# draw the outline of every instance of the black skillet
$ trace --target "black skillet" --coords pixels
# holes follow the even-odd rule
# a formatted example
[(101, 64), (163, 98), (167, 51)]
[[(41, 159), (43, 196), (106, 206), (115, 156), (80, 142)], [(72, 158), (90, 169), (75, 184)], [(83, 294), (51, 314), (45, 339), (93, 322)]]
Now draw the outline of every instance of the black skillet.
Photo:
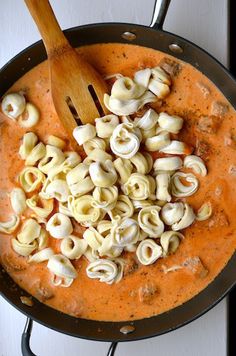
[[(6, 272), (0, 269), (0, 294), (11, 304), (28, 317), (27, 322), (22, 338), (22, 352), (24, 356), (35, 355), (30, 351), (29, 342), (33, 319), (47, 327), (69, 335), (86, 339), (100, 341), (112, 341), (108, 354), (113, 356), (118, 342), (138, 340), (164, 334), (188, 323), (200, 316), (218, 303), (232, 288), (236, 283), (235, 267), (236, 263), (236, 255), (235, 253), (226, 266), (213, 282), (195, 297), (182, 305), (160, 315), (131, 322), (101, 322), (75, 318), (57, 311), (45, 305), (34, 299), (34, 305), (30, 308), (21, 303), (20, 296), (27, 294), (15, 284)], [(74, 47), (97, 43), (107, 43), (111, 42), (130, 43), (152, 48), (169, 54), (192, 65), (205, 74), (221, 91), (236, 110), (236, 82), (227, 70), (215, 59), (205, 51), (192, 43), (174, 34), (163, 31), (162, 27), (166, 15), (170, 0), (156, 0), (152, 21), (150, 26), (121, 23), (104, 23), (76, 27), (65, 31), (66, 36)], [(9, 88), (14, 83), (24, 74), (38, 64), (46, 59), (46, 53), (41, 40), (26, 49), (16, 56), (3, 67), (0, 72), (0, 96), (4, 94)], [(123, 326), (130, 326), (130, 333), (125, 334), (120, 331)]]

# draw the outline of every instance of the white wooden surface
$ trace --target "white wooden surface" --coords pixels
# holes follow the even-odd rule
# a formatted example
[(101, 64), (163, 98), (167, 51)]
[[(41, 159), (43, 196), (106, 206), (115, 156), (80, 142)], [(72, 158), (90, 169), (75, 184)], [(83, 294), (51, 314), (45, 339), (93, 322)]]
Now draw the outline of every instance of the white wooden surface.
[[(140, 356), (146, 355), (151, 356), (226, 356), (226, 301), (224, 300), (216, 307), (201, 318), (182, 328), (166, 335), (148, 340), (130, 343), (119, 344), (116, 355), (121, 356), (133, 355)], [(164, 28), (191, 40), (207, 50), (227, 66), (227, 0), (172, 0), (166, 20)], [(149, 25), (154, 0), (52, 0), (51, 2), (57, 15), (62, 28), (67, 28), (83, 24), (95, 22), (114, 21), (131, 22)], [(38, 33), (22, 1), (12, 0), (5, 1), (0, 0), (0, 67), (21, 50), (40, 38)], [(52, 356), (105, 355), (109, 344), (81, 340), (60, 334), (35, 323), (32, 336), (32, 350), (39, 356)], [(20, 356), (20, 336), (26, 318), (0, 298), (0, 356)]]

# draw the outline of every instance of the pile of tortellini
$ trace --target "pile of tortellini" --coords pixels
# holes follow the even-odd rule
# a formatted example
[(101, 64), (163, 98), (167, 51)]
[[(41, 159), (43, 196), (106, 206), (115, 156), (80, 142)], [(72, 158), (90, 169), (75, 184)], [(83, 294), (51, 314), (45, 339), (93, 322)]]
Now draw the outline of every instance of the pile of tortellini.
[[(104, 102), (113, 114), (95, 119), (95, 125), (88, 124), (79, 126), (74, 130), (74, 136), (79, 145), (83, 146), (86, 157), (83, 161), (77, 152), (65, 151), (65, 142), (56, 136), (49, 136), (46, 144), (39, 142), (38, 137), (32, 132), (25, 133), (19, 152), (21, 159), (25, 160), (25, 166), (19, 175), (19, 186), (10, 193), (11, 204), (16, 214), (8, 222), (0, 223), (0, 231), (11, 234), (19, 226), (21, 216), (22, 224), (20, 231), (12, 241), (13, 250), (23, 256), (28, 256), (28, 263), (48, 261), (47, 266), (53, 277), (53, 284), (68, 287), (78, 275), (71, 261), (85, 256), (89, 262), (86, 270), (87, 276), (111, 284), (121, 280), (125, 263), (123, 251), (135, 252), (138, 261), (143, 265), (150, 265), (159, 259), (175, 252), (184, 236), (180, 231), (192, 224), (196, 220), (206, 220), (211, 214), (210, 202), (204, 203), (196, 215), (189, 204), (180, 200), (195, 193), (200, 185), (196, 175), (204, 176), (208, 173), (202, 158), (192, 155), (192, 149), (187, 144), (172, 138), (172, 134), (178, 134), (184, 123), (181, 117), (168, 115), (164, 112), (158, 113), (150, 108), (141, 116), (130, 117), (146, 104), (169, 94), (171, 81), (169, 75), (159, 67), (152, 69), (145, 69), (136, 73), (134, 79), (120, 76), (112, 86), (111, 95), (105, 95)], [(61, 239), (60, 253), (55, 253), (48, 245), (48, 232), (51, 238)], [(76, 222), (85, 228), (82, 236), (78, 237), (74, 231)], [(160, 158), (152, 159), (152, 151)], [(30, 215), (23, 215), (30, 208)]]

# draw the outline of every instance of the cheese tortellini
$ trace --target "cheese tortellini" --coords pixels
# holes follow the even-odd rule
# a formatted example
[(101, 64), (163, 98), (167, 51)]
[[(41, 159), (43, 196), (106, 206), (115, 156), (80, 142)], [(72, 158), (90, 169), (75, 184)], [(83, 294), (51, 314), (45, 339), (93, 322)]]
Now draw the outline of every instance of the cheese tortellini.
[(136, 253), (138, 259), (141, 264), (145, 265), (149, 265), (153, 263), (162, 256), (162, 247), (157, 244), (154, 240), (150, 239), (146, 239), (142, 241), (141, 241), (137, 248)]
[(47, 231), (49, 231), (50, 235), (55, 238), (60, 239), (61, 239), (68, 236), (72, 234), (73, 230), (73, 227), (70, 219), (68, 216), (64, 215), (61, 213), (55, 213), (48, 221), (46, 227)]
[(138, 173), (133, 173), (128, 180), (123, 186), (123, 190), (125, 194), (129, 196), (131, 199), (138, 200), (144, 200), (148, 198), (152, 198), (154, 194), (155, 188), (155, 181), (153, 177), (145, 175)]
[(16, 215), (12, 215), (8, 221), (0, 221), (0, 232), (7, 234), (10, 234), (14, 232), (17, 228), (20, 222), (20, 218)]
[(160, 218), (159, 213), (161, 209), (160, 207), (156, 206), (149, 206), (141, 209), (138, 215), (138, 221), (140, 226), (143, 231), (147, 233), (151, 237), (155, 238), (160, 237), (164, 230), (164, 224)]
[(110, 144), (112, 152), (118, 156), (122, 158), (128, 159), (132, 157), (136, 154), (139, 149), (140, 143), (140, 134), (139, 129), (135, 129), (133, 124), (128, 123), (126, 124), (119, 124), (114, 130), (112, 135), (110, 139)]
[(18, 215), (22, 214), (25, 211), (26, 207), (26, 196), (24, 191), (20, 188), (15, 188), (11, 191), (10, 195), (11, 205), (15, 213)]
[(119, 123), (119, 118), (115, 115), (107, 115), (100, 118), (95, 119), (95, 121), (97, 136), (101, 138), (110, 138), (114, 130)]
[(89, 171), (92, 181), (96, 187), (104, 187), (102, 188), (110, 187), (114, 185), (117, 179), (117, 174), (113, 164), (111, 160), (107, 160), (104, 162), (94, 162), (90, 164)]

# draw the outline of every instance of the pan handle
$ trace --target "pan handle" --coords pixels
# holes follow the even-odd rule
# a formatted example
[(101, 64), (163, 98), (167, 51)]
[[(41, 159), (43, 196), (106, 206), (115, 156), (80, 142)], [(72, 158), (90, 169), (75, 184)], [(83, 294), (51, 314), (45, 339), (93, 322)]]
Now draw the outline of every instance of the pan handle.
[[(30, 340), (32, 329), (33, 323), (32, 319), (28, 318), (27, 318), (23, 333), (22, 332), (21, 342), (21, 346), (22, 356), (38, 356), (31, 351), (30, 344)], [(108, 351), (107, 356), (114, 356), (115, 354), (116, 348), (118, 343), (116, 342), (112, 342), (110, 346)]]
[(27, 318), (23, 333), (22, 332), (21, 342), (21, 346), (22, 356), (37, 356), (31, 351), (30, 346), (30, 340), (33, 323), (32, 319), (28, 318)]
[(167, 12), (171, 0), (155, 0), (154, 8), (151, 22), (150, 27), (155, 29), (160, 30), (163, 28), (163, 25)]

